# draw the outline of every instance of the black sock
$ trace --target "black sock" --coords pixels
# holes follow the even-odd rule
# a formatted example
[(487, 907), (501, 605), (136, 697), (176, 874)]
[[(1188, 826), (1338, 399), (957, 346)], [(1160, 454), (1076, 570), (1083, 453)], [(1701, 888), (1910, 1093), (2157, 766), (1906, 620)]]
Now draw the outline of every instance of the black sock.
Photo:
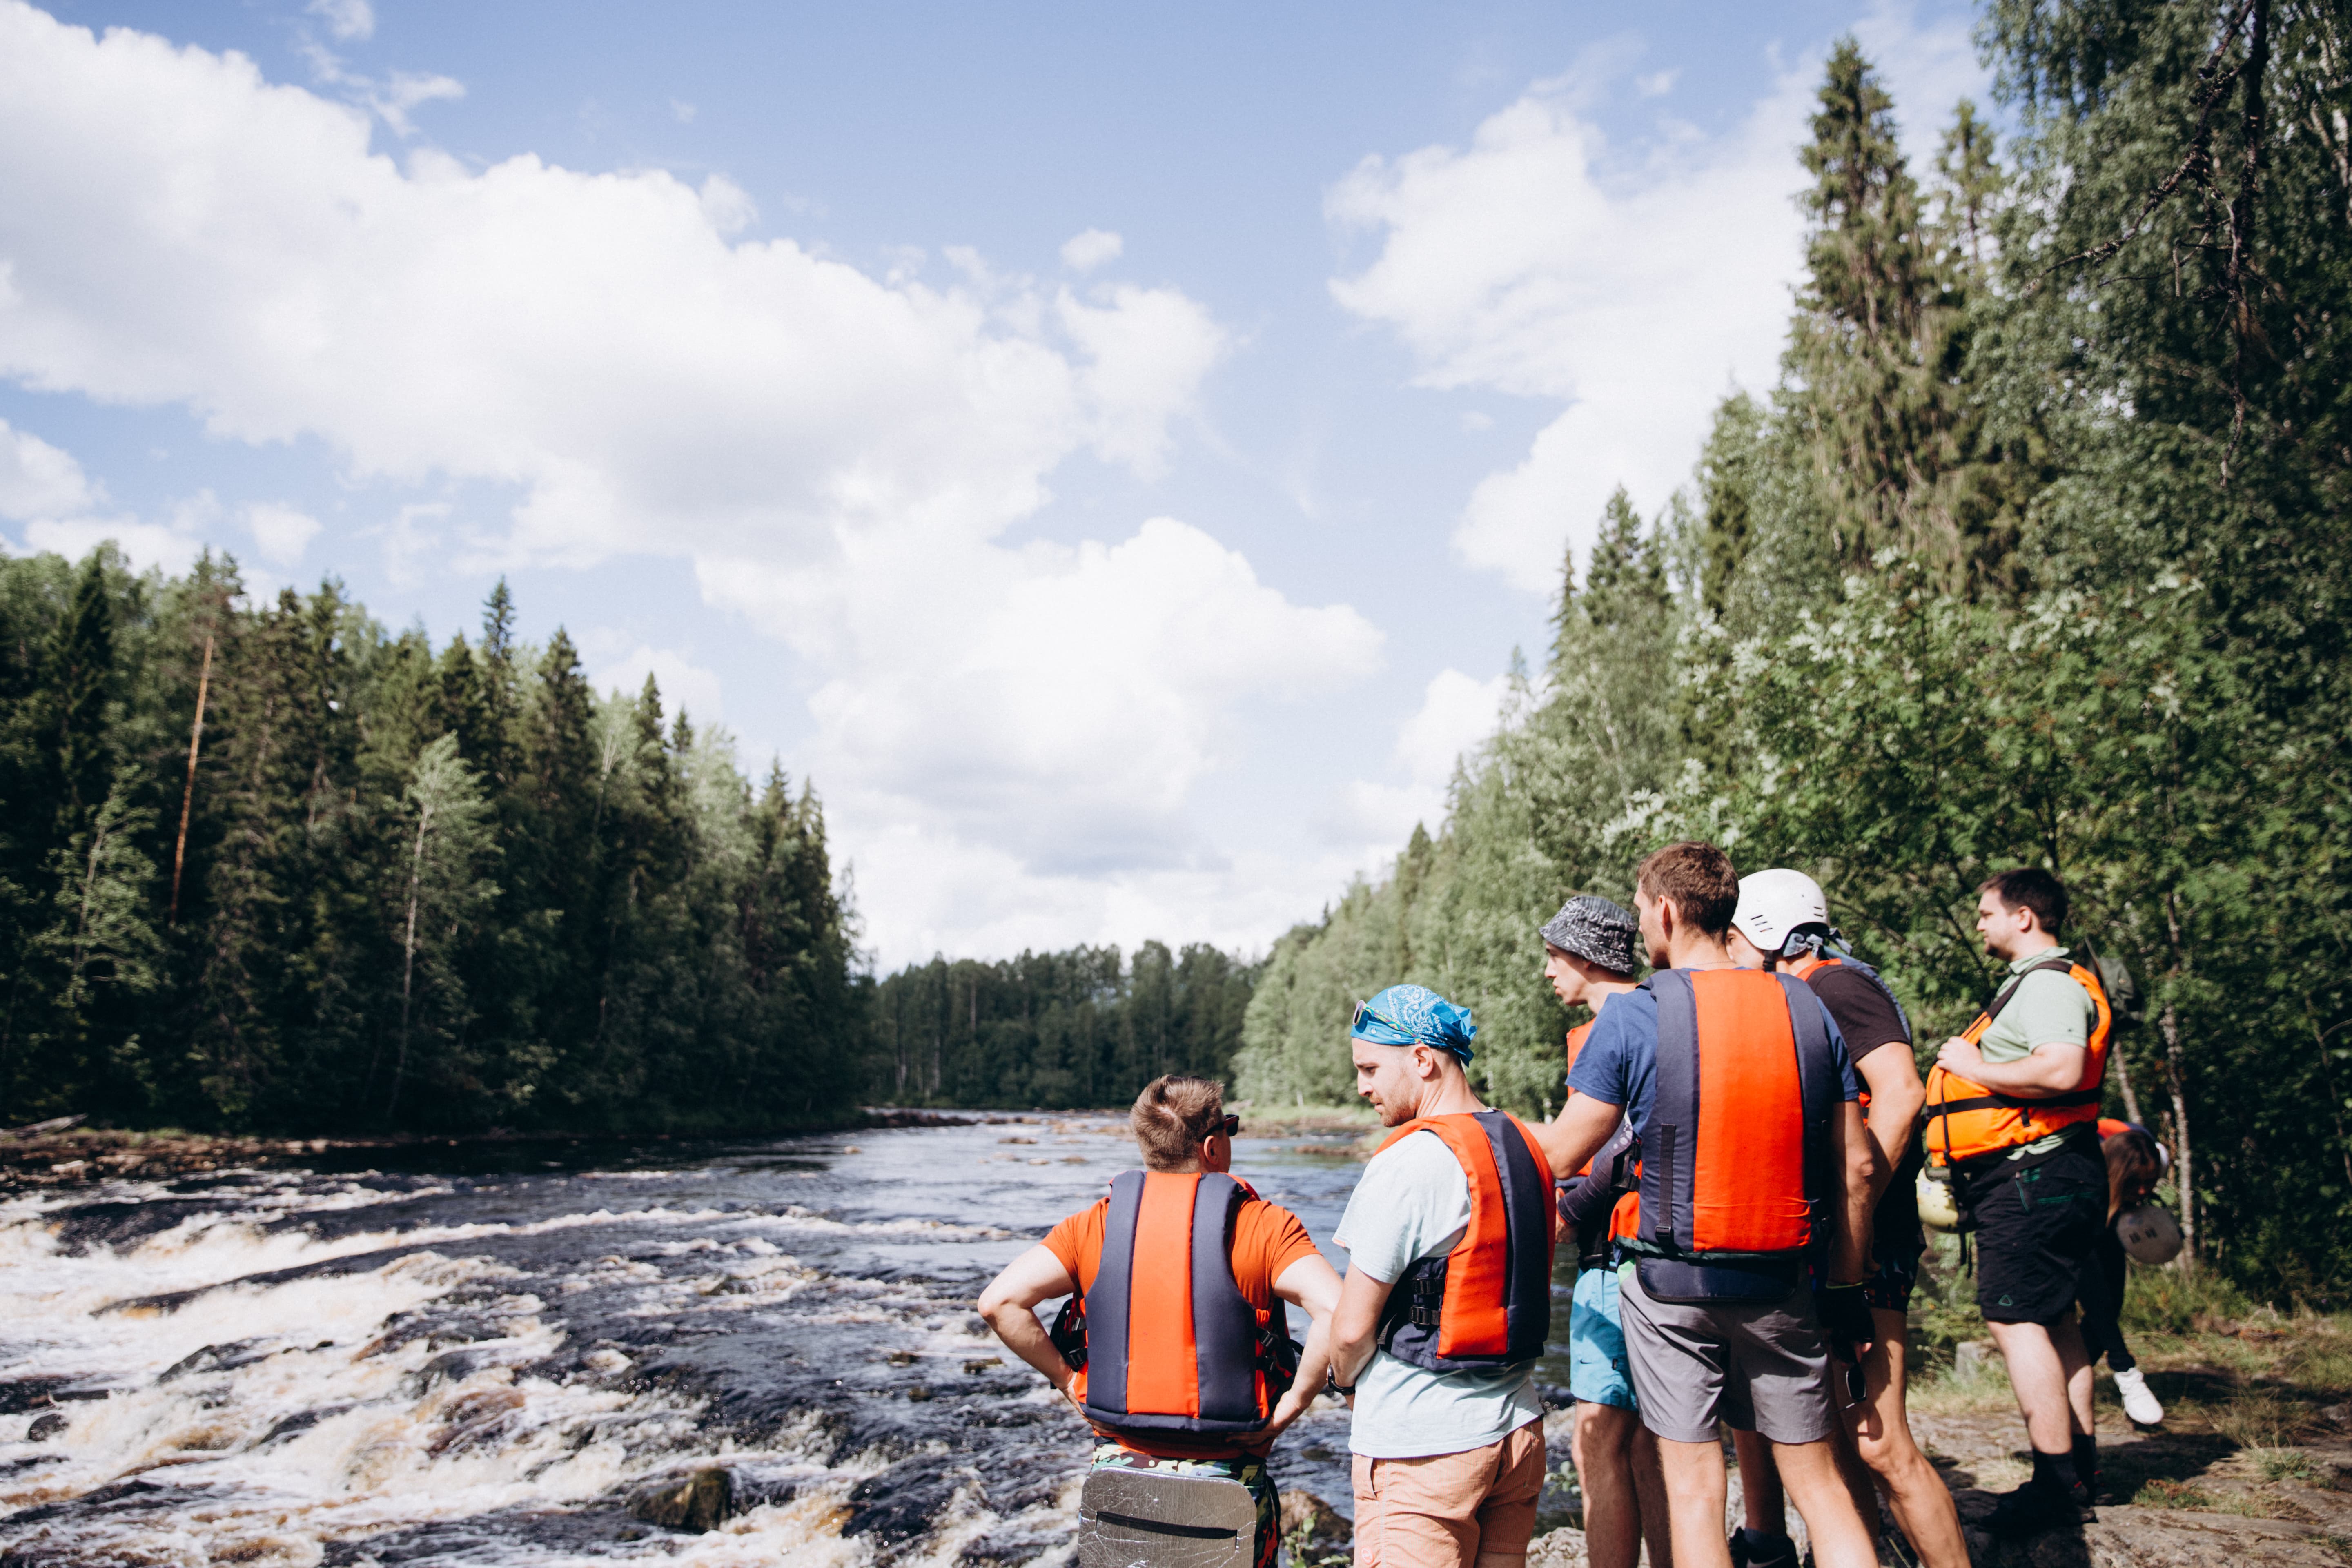
[(2095, 1435), (2075, 1435), (2073, 1439), (2072, 1459), (2074, 1474), (2084, 1488), (2095, 1495), (2098, 1480), (2097, 1446)]
[(2030, 1484), (2038, 1489), (2063, 1493), (2069, 1492), (2075, 1476), (2073, 1454), (2050, 1454), (2036, 1449), (2033, 1454), (2033, 1474)]

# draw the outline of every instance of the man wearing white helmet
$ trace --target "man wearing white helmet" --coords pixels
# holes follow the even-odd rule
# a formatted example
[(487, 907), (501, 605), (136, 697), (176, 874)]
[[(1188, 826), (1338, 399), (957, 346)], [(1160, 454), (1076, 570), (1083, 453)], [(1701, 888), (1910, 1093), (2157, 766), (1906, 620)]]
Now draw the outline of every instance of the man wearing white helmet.
[[(1877, 1513), (1871, 1477), (1885, 1489), (1897, 1521), (1927, 1568), (1966, 1568), (1969, 1559), (1953, 1500), (1908, 1430), (1906, 1404), (1907, 1308), (1924, 1244), (1914, 1189), (1920, 1160), (1912, 1137), (1926, 1094), (1913, 1056), (1911, 1032), (1900, 1005), (1877, 973), (1853, 957), (1831, 921), (1825, 898), (1814, 879), (1791, 868), (1773, 868), (1741, 878), (1729, 949), (1748, 967), (1784, 970), (1807, 983), (1840, 1026), (1864, 1083), (1864, 1126), (1885, 1157), (1880, 1168), (1890, 1174), (1874, 1209), (1874, 1273), (1862, 1283), (1878, 1332), (1863, 1361), (1864, 1398), (1843, 1412), (1853, 1441), (1843, 1466), (1860, 1513), (1874, 1528)], [(1769, 1445), (1751, 1433), (1736, 1432), (1748, 1523), (1733, 1541), (1733, 1561), (1757, 1568), (1796, 1561)], [(1856, 1449), (1866, 1470), (1853, 1463)]]

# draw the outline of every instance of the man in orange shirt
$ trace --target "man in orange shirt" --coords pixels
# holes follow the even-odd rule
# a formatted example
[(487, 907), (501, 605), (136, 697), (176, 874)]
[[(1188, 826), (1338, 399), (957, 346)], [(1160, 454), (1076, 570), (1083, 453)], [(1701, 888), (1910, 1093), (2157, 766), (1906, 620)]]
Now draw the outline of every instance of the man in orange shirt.
[[(1060, 1389), (1099, 1436), (1092, 1468), (1140, 1469), (1233, 1479), (1247, 1487), (1256, 1505), (1255, 1564), (1273, 1568), (1279, 1544), (1279, 1503), (1264, 1459), (1276, 1436), (1309, 1405), (1325, 1384), (1329, 1322), (1341, 1283), (1297, 1216), (1228, 1175), (1238, 1119), (1223, 1113), (1220, 1085), (1196, 1077), (1165, 1075), (1139, 1094), (1129, 1119), (1147, 1168), (1114, 1177), (1110, 1194), (1057, 1224), (1043, 1242), (1017, 1258), (982, 1292), (977, 1308), (1005, 1345)], [(1075, 1366), (1033, 1310), (1042, 1301), (1076, 1294), (1084, 1315), (1085, 1349)], [(1307, 1311), (1311, 1326), (1293, 1377), (1281, 1364), (1286, 1342), (1279, 1300)], [(1192, 1235), (1213, 1226), (1223, 1235), (1223, 1252), (1193, 1246)]]

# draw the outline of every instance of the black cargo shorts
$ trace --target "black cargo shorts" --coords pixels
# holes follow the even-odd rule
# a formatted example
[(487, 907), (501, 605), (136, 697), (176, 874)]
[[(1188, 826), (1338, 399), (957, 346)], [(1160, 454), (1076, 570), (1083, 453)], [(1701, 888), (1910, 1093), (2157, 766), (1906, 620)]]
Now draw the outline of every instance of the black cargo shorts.
[(2046, 1155), (2018, 1162), (1995, 1161), (1968, 1173), (1961, 1198), (1965, 1223), (1976, 1237), (1979, 1307), (1987, 1322), (2052, 1322), (2074, 1305), (2105, 1222), (2108, 1198), (2105, 1165), (2097, 1142), (2085, 1140)]

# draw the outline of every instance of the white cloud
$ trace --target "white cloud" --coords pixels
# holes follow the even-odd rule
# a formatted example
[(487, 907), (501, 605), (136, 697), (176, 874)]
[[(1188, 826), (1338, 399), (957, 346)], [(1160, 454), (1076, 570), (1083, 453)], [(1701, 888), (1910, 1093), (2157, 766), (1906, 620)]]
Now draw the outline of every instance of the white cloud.
[[(1644, 511), (1659, 508), (1689, 471), (1714, 405), (1738, 384), (1758, 391), (1772, 384), (1801, 258), (1802, 218), (1792, 199), (1804, 180), (1796, 154), (1818, 84), (1822, 49), (1780, 74), (1737, 127), (1713, 139), (1671, 122), (1646, 146), (1612, 148), (1586, 110), (1601, 74), (1623, 70), (1627, 55), (1600, 51), (1568, 77), (1538, 84), (1480, 125), (1468, 147), (1429, 146), (1393, 159), (1370, 158), (1334, 186), (1326, 205), (1337, 223), (1381, 232), (1381, 253), (1368, 268), (1330, 286), (1341, 306), (1393, 329), (1420, 358), (1419, 383), (1435, 388), (1486, 388), (1567, 405), (1516, 467), (1491, 474), (1475, 488), (1453, 534), (1460, 556), (1534, 592), (1553, 590), (1564, 536), (1584, 552), (1610, 492), (1622, 482)], [(1903, 106), (1906, 150), (1923, 161), (1958, 94), (1983, 85), (1962, 19), (1922, 28), (1908, 0), (1878, 0), (1855, 30)], [(1644, 93), (1660, 89), (1655, 77), (1635, 80)]]
[[(876, 939), (932, 921), (962, 950), (1093, 936), (1079, 921), (1142, 921), (1164, 887), (1196, 915), (1244, 874), (1202, 851), (1190, 813), (1194, 787), (1233, 755), (1239, 706), (1328, 690), (1377, 663), (1380, 636), (1350, 608), (1296, 605), (1200, 528), (1160, 519), (1105, 542), (1008, 545), (1000, 536), (1043, 503), (1054, 468), (1082, 451), (1152, 475), (1229, 336), (1200, 304), (1173, 290), (1107, 283), (1076, 293), (952, 256), (961, 281), (925, 282), (915, 258), (879, 279), (786, 238), (730, 239), (753, 216), (749, 195), (716, 175), (697, 189), (659, 170), (584, 175), (524, 154), (478, 171), (432, 150), (374, 154), (365, 113), (263, 79), (255, 64), (120, 29), (99, 38), (12, 0), (0, 4), (0, 375), (116, 404), (186, 406), (221, 440), (322, 442), (357, 490), (477, 481), (515, 497), (500, 527), (441, 500), (384, 496), (373, 525), (394, 583), (459, 565), (584, 564), (631, 554), (691, 560), (704, 596), (788, 642), (811, 673), (816, 734), (795, 770), (814, 772), (867, 889)], [(969, 868), (988, 898), (948, 909), (925, 895), (898, 912), (892, 846), (911, 842), (920, 861)], [(601, 674), (656, 678), (692, 710), (718, 701), (716, 683), (675, 651), (646, 646)], [(1172, 936), (1210, 928), (1150, 921)]]
[(673, 718), (685, 710), (698, 729), (707, 729), (723, 718), (720, 680), (715, 671), (694, 664), (687, 654), (674, 649), (656, 647), (641, 643), (630, 652), (600, 667), (592, 678), (592, 686), (600, 692), (615, 691), (635, 698), (649, 673), (655, 678), (666, 714)]
[(1392, 854), (1416, 823), (1432, 826), (1445, 818), (1447, 791), (1458, 757), (1475, 749), (1495, 733), (1510, 681), (1505, 674), (1480, 681), (1449, 668), (1427, 683), (1421, 706), (1401, 724), (1393, 753), (1397, 770), (1410, 781), (1404, 784), (1357, 780), (1342, 795), (1338, 826), (1341, 837), (1377, 847), (1380, 854)]
[(305, 11), (324, 19), (330, 31), (338, 39), (351, 41), (364, 40), (372, 37), (376, 23), (370, 0), (310, 0)]
[(1635, 87), (1643, 97), (1660, 97), (1671, 92), (1680, 74), (1679, 69), (1665, 69), (1635, 78)]
[(1196, 387), (1227, 351), (1228, 339), (1204, 308), (1176, 290), (1121, 285), (1097, 289), (1097, 305), (1082, 302), (1066, 289), (1056, 297), (1056, 311), (1061, 326), (1088, 358), (1077, 383), (1094, 410), (1093, 444), (1099, 456), (1152, 478), (1164, 470), (1171, 442), (1166, 432), (1169, 419), (1191, 406)]
[(1066, 266), (1078, 272), (1087, 272), (1121, 257), (1124, 247), (1121, 236), (1114, 232), (1090, 228), (1066, 240), (1060, 249), (1061, 258)]
[(1792, 154), (1806, 90), (1793, 73), (1731, 134), (1717, 143), (1664, 145), (1621, 179), (1600, 132), (1578, 109), (1573, 82), (1542, 84), (1482, 123), (1469, 148), (1428, 147), (1393, 160), (1368, 159), (1331, 191), (1328, 208), (1339, 222), (1385, 230), (1381, 255), (1365, 270), (1331, 285), (1343, 307), (1393, 328), (1421, 358), (1420, 383), (1438, 388), (1484, 387), (1569, 404), (1518, 467), (1482, 481), (1454, 529), (1463, 558), (1538, 592), (1552, 587), (1564, 535), (1588, 546), (1607, 495), (1622, 482), (1645, 508), (1660, 505), (1687, 471), (1710, 408), (1733, 383), (1769, 384), (1787, 316), (1801, 224), (1790, 198), (1800, 174)]
[(1117, 545), (942, 548), (937, 538), (912, 529), (861, 538), (837, 569), (815, 574), (743, 562), (705, 563), (703, 592), (778, 626), (793, 647), (833, 674), (811, 699), (820, 730), (812, 750), (829, 788), (857, 791), (892, 819), (922, 821), (992, 842), (1045, 868), (1168, 863), (1197, 852), (1185, 807), (1193, 786), (1229, 757), (1231, 708), (1244, 697), (1302, 698), (1346, 682), (1377, 666), (1381, 635), (1351, 608), (1297, 606), (1258, 580), (1246, 560), (1195, 528), (1163, 517)]
[[(81, 512), (103, 498), (103, 492), (87, 479), (79, 462), (69, 454), (26, 432), (13, 429), (0, 419), (0, 517), (19, 521)], [(0, 274), (0, 288), (5, 288), (5, 274)]]
[(315, 518), (289, 506), (277, 503), (255, 503), (246, 508), (246, 523), (263, 559), (280, 566), (289, 567), (299, 561), (310, 541), (320, 531), (322, 526)]

